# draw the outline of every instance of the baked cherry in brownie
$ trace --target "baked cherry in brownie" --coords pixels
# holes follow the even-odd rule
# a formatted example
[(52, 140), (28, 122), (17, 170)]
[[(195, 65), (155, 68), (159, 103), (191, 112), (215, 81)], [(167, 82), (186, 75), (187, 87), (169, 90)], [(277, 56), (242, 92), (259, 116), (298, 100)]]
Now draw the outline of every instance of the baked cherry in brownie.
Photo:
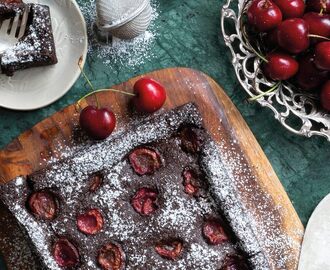
[(92, 175), (91, 175), (89, 179), (89, 191), (91, 192), (95, 192), (102, 186), (103, 182), (103, 178), (104, 178), (102, 174), (100, 173), (96, 173)]
[(28, 199), (27, 204), (28, 208), (30, 211), (36, 218), (44, 220), (50, 220), (54, 219), (57, 213), (58, 207), (58, 203), (57, 199), (53, 193), (49, 191), (45, 190), (40, 190), (42, 191), (33, 192)]
[(125, 267), (125, 254), (119, 244), (111, 242), (105, 245), (99, 250), (97, 260), (100, 267), (104, 270), (123, 270)]
[(93, 235), (99, 232), (103, 227), (104, 222), (103, 217), (99, 210), (97, 209), (91, 209), (86, 212), (77, 216), (77, 226), (79, 230), (80, 231), (88, 235)]
[(151, 148), (147, 147), (139, 147), (132, 151), (129, 155), (129, 160), (132, 167), (135, 172), (139, 175), (150, 175), (152, 174), (161, 167), (162, 163), (161, 158), (158, 152), (155, 150)]
[(78, 250), (69, 240), (65, 238), (60, 238), (62, 239), (57, 240), (54, 245), (53, 248), (53, 254), (54, 258), (58, 265), (62, 267), (69, 268), (77, 266), (80, 260), (80, 258)]
[(249, 269), (242, 256), (236, 255), (238, 254), (234, 254), (232, 255), (226, 256), (224, 263), (220, 270), (247, 270)]
[(216, 220), (209, 220), (205, 222), (203, 226), (203, 235), (208, 243), (212, 245), (218, 245), (229, 240), (229, 239), (224, 230), (221, 224)]
[(203, 143), (203, 139), (204, 139), (200, 130), (199, 129), (192, 126), (187, 126), (183, 127), (179, 134), (179, 135), (181, 142), (181, 147), (185, 152), (192, 153), (198, 153), (200, 150)]
[(158, 209), (157, 201), (158, 193), (156, 190), (149, 188), (144, 187), (140, 189), (139, 189), (136, 193), (131, 200), (131, 203), (136, 212), (137, 212), (142, 215), (150, 215)]
[(192, 169), (188, 167), (186, 167), (183, 172), (182, 174), (183, 178), (183, 182), (184, 190), (187, 194), (195, 196), (196, 195), (199, 193), (199, 187), (200, 189), (198, 182), (198, 176), (196, 172)]
[(164, 240), (158, 243), (155, 247), (155, 251), (162, 257), (169, 260), (175, 260), (179, 258), (182, 253), (183, 249), (183, 244), (181, 240), (176, 239), (174, 240)]

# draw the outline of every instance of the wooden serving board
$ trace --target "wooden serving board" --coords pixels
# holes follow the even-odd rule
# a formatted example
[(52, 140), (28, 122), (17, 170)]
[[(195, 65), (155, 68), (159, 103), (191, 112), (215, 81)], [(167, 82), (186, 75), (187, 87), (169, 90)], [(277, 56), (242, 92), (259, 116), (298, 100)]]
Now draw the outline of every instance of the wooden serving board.
[[(266, 157), (249, 128), (236, 108), (221, 88), (216, 82), (206, 75), (198, 71), (185, 68), (171, 68), (153, 72), (146, 75), (156, 79), (166, 87), (168, 96), (164, 109), (170, 109), (189, 102), (194, 102), (198, 105), (204, 120), (204, 125), (209, 131), (215, 141), (221, 143), (223, 149), (230, 149), (230, 156), (239, 156), (235, 160), (239, 162), (238, 167), (249, 169), (234, 170), (235, 179), (245, 184), (239, 185), (239, 192), (245, 205), (259, 224), (263, 224), (263, 229), (259, 228), (260, 238), (269, 238), (266, 242), (261, 241), (267, 255), (274, 269), (296, 270), (297, 266), (303, 231), (303, 227), (289, 199)], [(43, 168), (51, 157), (57, 156), (62, 146), (72, 146), (73, 128), (76, 127), (79, 115), (76, 110), (75, 105), (71, 105), (41, 122), (21, 135), (0, 152), (0, 174), (1, 182), (5, 183), (17, 176), (29, 174)], [(110, 108), (114, 111), (117, 116), (119, 128), (123, 128), (130, 119), (132, 112), (128, 96), (110, 92), (97, 93), (101, 105)], [(124, 83), (111, 87), (119, 90), (131, 91), (135, 82), (140, 77), (136, 77)], [(14, 237), (15, 232), (8, 230), (7, 226), (0, 226), (0, 239)], [(0, 247), (5, 258), (12, 255), (9, 247), (0, 241)], [(0, 214), (8, 220), (13, 220), (10, 215), (0, 204)], [(95, 96), (91, 96), (81, 105), (95, 104)], [(272, 235), (268, 236), (262, 230), (269, 230)], [(26, 269), (30, 269), (27, 264)]]

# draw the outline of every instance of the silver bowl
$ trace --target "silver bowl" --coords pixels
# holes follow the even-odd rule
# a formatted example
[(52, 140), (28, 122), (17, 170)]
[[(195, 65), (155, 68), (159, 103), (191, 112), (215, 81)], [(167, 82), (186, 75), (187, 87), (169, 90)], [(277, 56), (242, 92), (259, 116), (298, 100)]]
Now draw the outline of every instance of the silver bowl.
[(294, 85), (284, 82), (278, 85), (278, 90), (270, 93), (265, 93), (269, 89), (275, 86), (277, 82), (267, 80), (259, 68), (261, 62), (258, 56), (254, 52), (252, 47), (243, 36), (242, 29), (242, 23), (247, 7), (247, 1), (243, 1), (227, 0), (226, 4), (222, 7), (221, 22), (222, 32), (225, 44), (229, 47), (232, 55), (232, 63), (239, 81), (242, 86), (249, 96), (257, 101), (262, 106), (267, 107), (272, 110), (276, 119), (288, 130), (296, 134), (308, 137), (315, 135), (326, 137), (330, 142), (330, 115), (324, 111), (320, 109), (319, 101), (316, 95), (305, 93), (301, 93)]

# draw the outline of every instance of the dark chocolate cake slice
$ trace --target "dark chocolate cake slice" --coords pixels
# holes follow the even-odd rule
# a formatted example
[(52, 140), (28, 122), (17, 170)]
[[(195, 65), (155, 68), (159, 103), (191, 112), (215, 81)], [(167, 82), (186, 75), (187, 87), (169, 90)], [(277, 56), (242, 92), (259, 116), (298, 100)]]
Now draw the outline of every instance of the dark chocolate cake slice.
[(259, 244), (247, 212), (239, 197), (235, 186), (228, 174), (215, 144), (208, 133), (203, 129), (201, 117), (196, 106), (191, 103), (162, 114), (144, 119), (137, 123), (131, 124), (129, 129), (115, 134), (109, 139), (92, 145), (86, 144), (83, 148), (66, 159), (50, 165), (46, 168), (31, 175), (19, 177), (7, 184), (0, 186), (1, 198), (29, 235), (47, 269), (117, 269), (153, 269), (158, 270), (189, 269), (218, 270), (269, 270), (270, 266)]
[(18, 13), (23, 11), (24, 7), (24, 3), (20, 0), (1, 0), (0, 3), (0, 21), (14, 16)]
[(9, 76), (13, 75), (15, 71), (33, 67), (52, 65), (57, 63), (57, 59), (51, 22), (50, 11), (48, 6), (37, 4), (27, 4), (26, 7), (30, 9), (28, 17), (27, 26), (26, 30), (23, 36), (13, 47), (9, 48), (3, 52), (0, 59), (1, 63), (1, 72)]

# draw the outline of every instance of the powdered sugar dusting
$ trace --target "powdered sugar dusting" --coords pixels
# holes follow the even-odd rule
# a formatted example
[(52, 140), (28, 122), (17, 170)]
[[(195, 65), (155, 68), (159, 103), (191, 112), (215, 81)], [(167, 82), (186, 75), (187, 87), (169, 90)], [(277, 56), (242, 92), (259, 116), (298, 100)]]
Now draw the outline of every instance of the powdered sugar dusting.
[(251, 226), (256, 233), (261, 247), (275, 259), (272, 266), (275, 269), (287, 269), (288, 265), (295, 267), (297, 266), (297, 254), (291, 251), (300, 249), (300, 241), (303, 231), (292, 232), (292, 236), (285, 233), (280, 229), (282, 221), (280, 217), (281, 211), (285, 214), (286, 209), (280, 205), (274, 206), (273, 201), (269, 194), (256, 191), (256, 180), (250, 168), (242, 163), (244, 159), (243, 154), (238, 152), (236, 146), (237, 142), (233, 141), (231, 145), (228, 146), (220, 142), (217, 146), (220, 151), (222, 161), (225, 165), (229, 176), (240, 191), (240, 194), (249, 194), (248, 198), (243, 198), (246, 206), (250, 210), (246, 213), (251, 217)]
[[(214, 200), (207, 196), (194, 200), (182, 194), (180, 173), (170, 174), (165, 172), (146, 178), (129, 175), (130, 166), (125, 157), (130, 150), (138, 146), (156, 141), (162, 152), (166, 165), (166, 170), (175, 171), (180, 166), (198, 162), (188, 155), (184, 157), (174, 150), (167, 151), (168, 145), (178, 145), (173, 149), (179, 149), (178, 141), (171, 136), (184, 124), (201, 125), (201, 118), (195, 106), (190, 104), (162, 114), (145, 118), (130, 125), (130, 129), (117, 131), (110, 139), (97, 143), (87, 143), (75, 153), (70, 150), (69, 158), (57, 163), (53, 161), (47, 169), (30, 177), (36, 189), (49, 188), (56, 188), (61, 195), (65, 210), (65, 218), (52, 222), (52, 231), (60, 235), (71, 235), (82, 249), (81, 254), (85, 264), (80, 269), (95, 269), (96, 250), (90, 249), (109, 239), (122, 244), (129, 259), (127, 269), (147, 268), (154, 269), (218, 269), (225, 255), (233, 252), (236, 246), (231, 244), (221, 246), (221, 253), (216, 247), (210, 246), (200, 237), (200, 225), (205, 216), (216, 215), (216, 208), (220, 209), (228, 220), (239, 241), (239, 245), (248, 255), (253, 268), (263, 270), (275, 268), (282, 270), (291, 259), (288, 247), (294, 244), (293, 240), (278, 230), (278, 217), (265, 206), (260, 205), (255, 211), (238, 196), (238, 190), (254, 188), (248, 180), (249, 168), (241, 166), (242, 156), (233, 154), (235, 150), (221, 144), (217, 145), (211, 141), (206, 142), (201, 159), (202, 168), (207, 177)], [(159, 189), (161, 195), (160, 202), (162, 207), (147, 220), (136, 214), (130, 205), (131, 192), (147, 183)], [(94, 206), (99, 207), (107, 221), (105, 228), (98, 236), (91, 238), (76, 232), (75, 216), (83, 209)], [(22, 202), (5, 197), (6, 202), (14, 213), (19, 213), (19, 220), (26, 227), (41, 254), (48, 254), (47, 240), (50, 236), (45, 228), (39, 227), (46, 232), (43, 236), (34, 227), (38, 225), (26, 215)], [(182, 259), (170, 264), (154, 252), (153, 245), (163, 237), (176, 237), (190, 241), (184, 242), (185, 251)], [(101, 171), (104, 175), (105, 183), (95, 194), (86, 195), (86, 186), (90, 174)], [(264, 249), (275, 253), (280, 258), (276, 266), (270, 266), (264, 255)], [(19, 178), (13, 184), (17, 192), (24, 187), (25, 179)], [(262, 201), (257, 197), (258, 191), (256, 197), (251, 199), (263, 204), (266, 199), (270, 200), (266, 194)], [(51, 262), (45, 260), (50, 269), (54, 269)], [(259, 216), (262, 211), (262, 220), (256, 220), (254, 216)], [(153, 268), (150, 264), (151, 260), (157, 266)], [(259, 241), (255, 241), (257, 234)], [(240, 178), (236, 177), (239, 171)]]
[[(51, 250), (48, 244), (49, 241), (51, 241), (53, 235), (53, 231), (45, 224), (41, 224), (34, 219), (24, 206), (26, 196), (22, 196), (22, 194), (27, 194), (26, 178), (19, 177), (11, 183), (17, 187), (11, 194), (6, 194), (5, 202), (8, 206), (11, 212), (15, 213), (16, 219), (23, 225), (31, 239), (36, 248), (43, 256), (44, 263), (52, 269), (56, 270), (60, 270), (62, 268), (58, 267), (51, 254)], [(24, 262), (28, 265), (35, 260), (31, 260), (31, 262)], [(31, 269), (36, 269), (36, 267), (32, 265)], [(19, 184), (24, 181), (24, 185)], [(17, 265), (17, 263), (13, 263), (13, 265)], [(26, 267), (26, 265), (23, 266)]]
[(213, 195), (215, 199), (221, 207), (224, 214), (229, 221), (232, 228), (233, 228), (243, 250), (248, 253), (249, 256), (259, 258), (255, 262), (254, 269), (269, 269), (269, 263), (266, 259), (259, 244), (256, 240), (255, 235), (251, 225), (252, 219), (247, 216), (247, 212), (238, 194), (235, 184), (229, 176), (227, 170), (227, 168), (222, 161), (216, 145), (213, 141), (206, 144), (203, 150), (204, 157), (202, 160), (202, 164), (213, 189)]
[[(18, 270), (27, 269), (28, 264), (30, 270), (41, 270), (40, 264), (35, 260), (35, 255), (32, 250), (31, 246), (28, 240), (28, 237), (13, 218), (8, 219), (8, 215), (3, 215), (3, 213), (0, 217), (0, 224), (7, 229), (8, 232), (11, 232), (10, 235), (1, 235), (0, 240), (0, 248), (2, 255), (5, 259), (8, 269), (13, 270)], [(18, 180), (22, 180), (20, 177)]]

